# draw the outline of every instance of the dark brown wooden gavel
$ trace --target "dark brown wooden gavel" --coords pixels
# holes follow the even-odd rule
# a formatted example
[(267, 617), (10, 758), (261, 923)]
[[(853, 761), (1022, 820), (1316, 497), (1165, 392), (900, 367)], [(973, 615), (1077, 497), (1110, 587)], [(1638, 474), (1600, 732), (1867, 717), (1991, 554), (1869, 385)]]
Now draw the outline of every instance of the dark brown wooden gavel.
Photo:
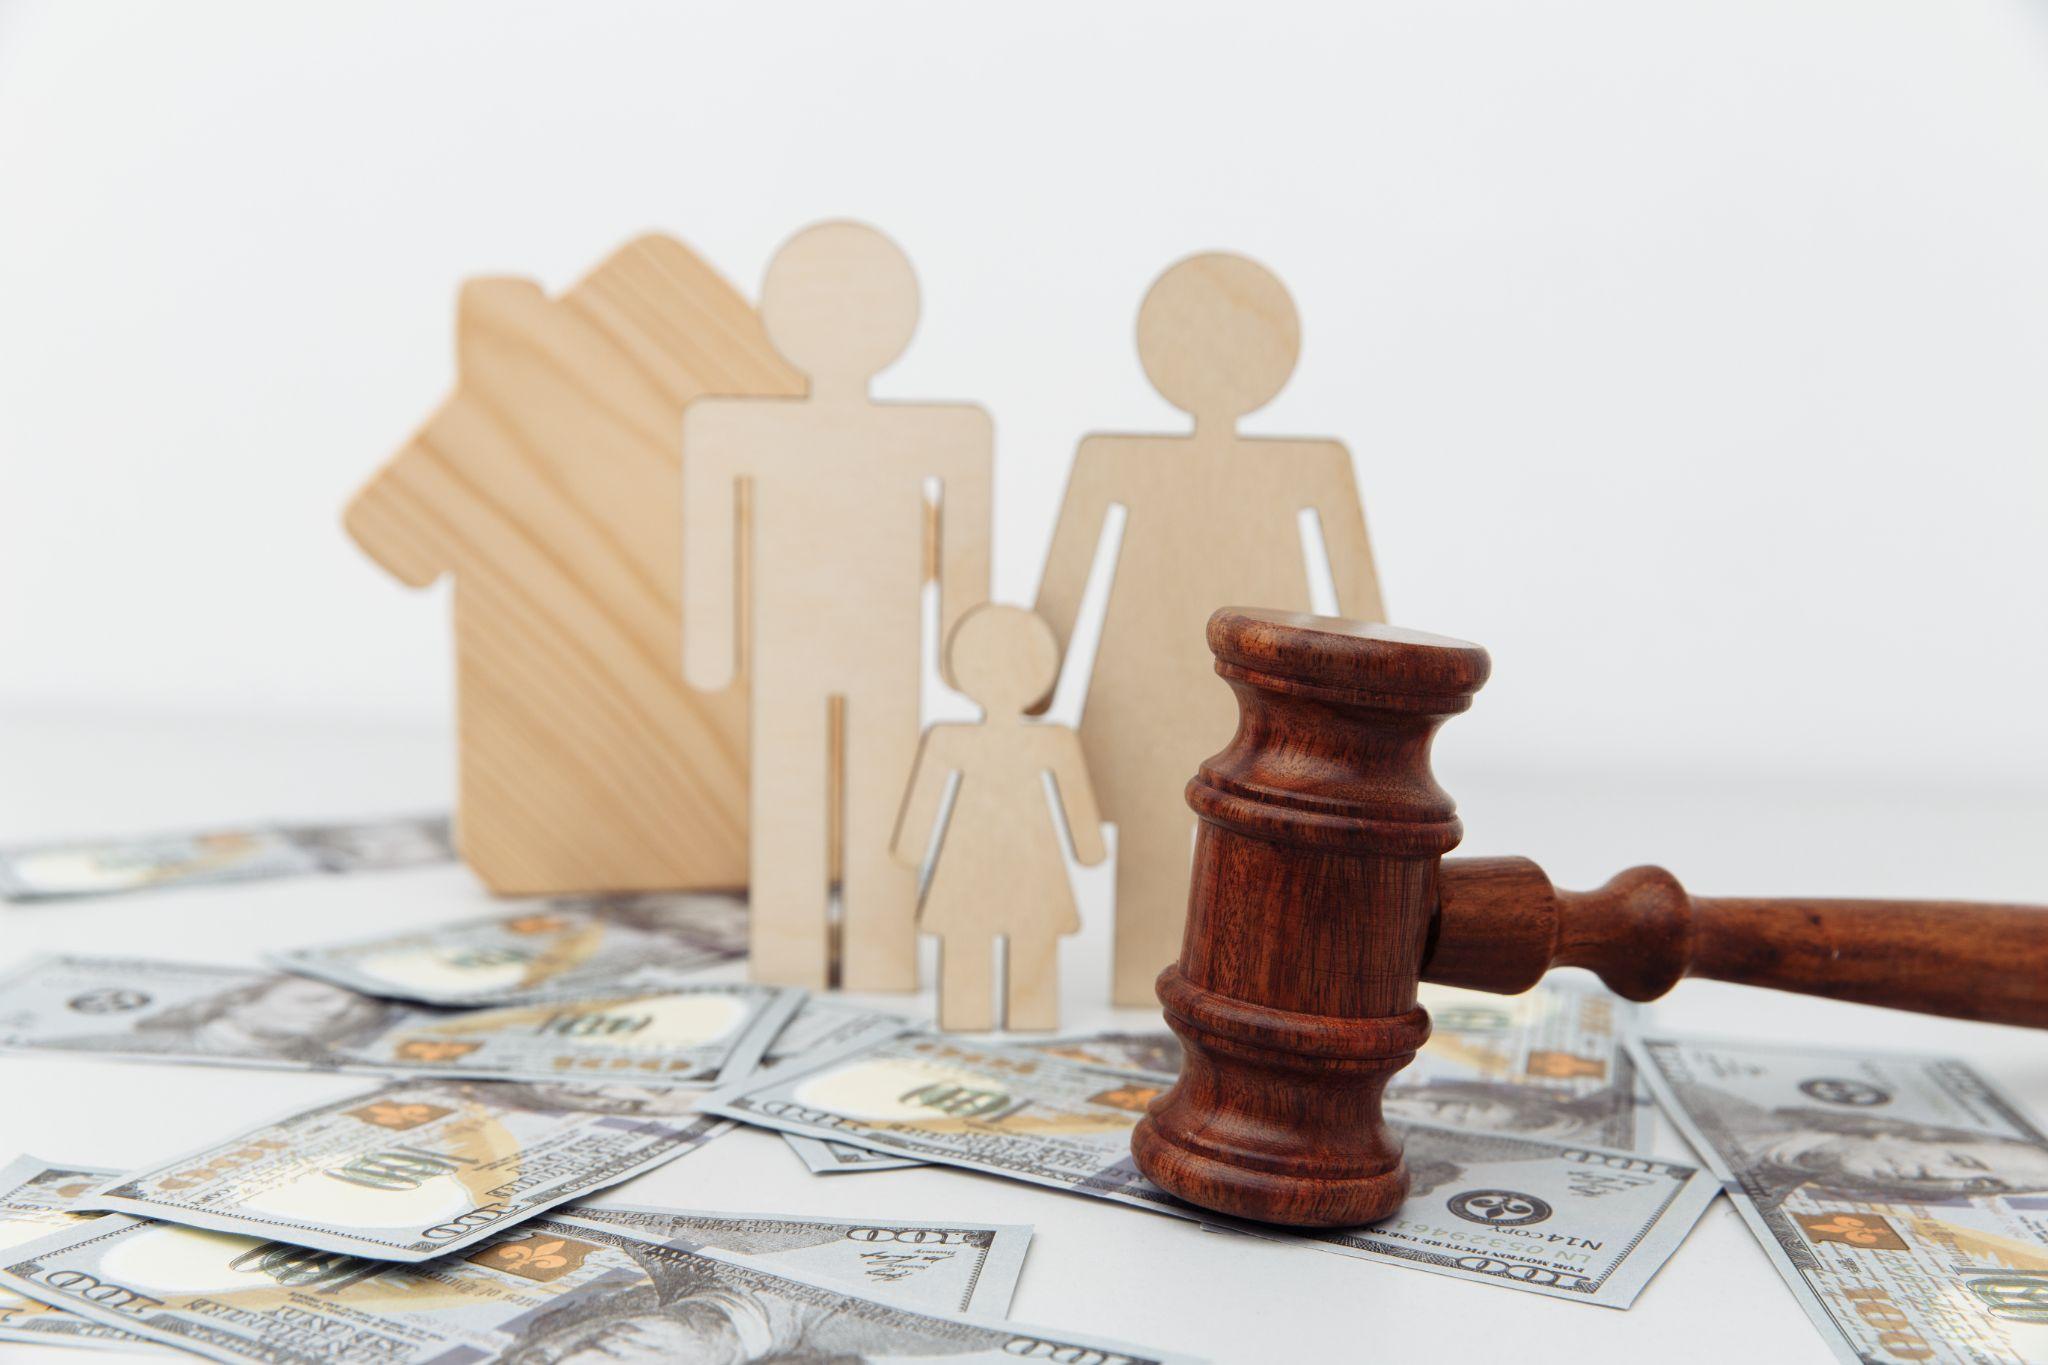
[(1200, 819), (1182, 958), (1159, 977), (1158, 994), (1186, 1055), (1178, 1084), (1154, 1102), (1132, 1135), (1135, 1161), (1148, 1177), (1184, 1201), (1242, 1217), (1302, 1227), (1365, 1224), (1394, 1212), (1409, 1187), (1399, 1144), (1382, 1117), (1382, 1090), (1429, 1035), (1416, 990), (1420, 980), (1512, 994), (1534, 986), (1552, 966), (1588, 967), (1626, 998), (1652, 1000), (1689, 975), (1970, 1019), (2048, 1027), (2048, 908), (1932, 901), (1694, 899), (1661, 868), (1633, 868), (1593, 893), (1557, 892), (1537, 866), (1521, 858), (1442, 859), (1463, 835), (1452, 801), (1431, 776), (1428, 747), (1442, 720), (1467, 708), (1491, 666), (1481, 647), (1393, 627), (1286, 613), (1223, 609), (1210, 619), (1208, 641), (1241, 709), (1231, 744), (1203, 764), (1186, 793)]

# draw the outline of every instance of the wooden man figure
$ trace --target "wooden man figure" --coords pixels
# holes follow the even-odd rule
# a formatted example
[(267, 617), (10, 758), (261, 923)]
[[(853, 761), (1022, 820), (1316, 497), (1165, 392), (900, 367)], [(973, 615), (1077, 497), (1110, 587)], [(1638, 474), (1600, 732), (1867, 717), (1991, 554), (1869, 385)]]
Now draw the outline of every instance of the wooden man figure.
[[(960, 780), (921, 905), (919, 927), (940, 937), (939, 1026), (947, 1030), (983, 1031), (994, 1027), (994, 939), (1007, 940), (1006, 1029), (1054, 1029), (1058, 1024), (1057, 939), (1081, 927), (1054, 820), (1064, 820), (1079, 862), (1093, 865), (1107, 856), (1095, 802), (1078, 737), (1068, 726), (1026, 720), (1026, 711), (1047, 698), (1057, 678), (1060, 650), (1044, 619), (1022, 608), (989, 604), (968, 612), (950, 638), (947, 655), (953, 682), (985, 710), (982, 723), (933, 725), (923, 739), (892, 845), (898, 861), (915, 869), (922, 861), (952, 773)], [(1058, 814), (1048, 804), (1043, 777), (1052, 776)]]
[(1264, 268), (1238, 255), (1205, 253), (1175, 264), (1156, 281), (1139, 310), (1139, 356), (1155, 389), (1194, 419), (1187, 435), (1094, 435), (1080, 443), (1036, 603), (1066, 653), (1109, 506), (1124, 506), (1126, 519), (1079, 733), (1107, 818), (1118, 826), (1113, 999), (1119, 1005), (1149, 1005), (1155, 976), (1178, 956), (1188, 890), (1193, 818), (1181, 794), (1188, 773), (1231, 738), (1236, 714), (1231, 692), (1214, 684), (1204, 624), (1218, 606), (1245, 602), (1307, 610), (1311, 603), (1299, 514), (1306, 508), (1318, 516), (1342, 614), (1379, 621), (1383, 610), (1349, 453), (1333, 440), (1254, 438), (1239, 435), (1235, 423), (1280, 392), (1299, 352), (1299, 319), (1284, 286)]
[(702, 393), (797, 394), (803, 381), (774, 350), (748, 301), (684, 246), (663, 235), (631, 242), (558, 299), (522, 278), (473, 279), (461, 290), (457, 329), (459, 388), (349, 504), (344, 523), (357, 544), (397, 579), (416, 588), (453, 575), (459, 762), (457, 837), (462, 857), (494, 892), (524, 894), (738, 887), (746, 875), (744, 690), (711, 695), (687, 689), (679, 671), (682, 477), (676, 431), (685, 403)]
[[(868, 381), (901, 353), (915, 328), (919, 293), (909, 262), (891, 241), (863, 224), (837, 222), (811, 227), (783, 246), (769, 267), (759, 308), (774, 348), (810, 380), (805, 396), (767, 399), (705, 398), (683, 413), (685, 674), (696, 687), (719, 687), (732, 674), (742, 581), (751, 581), (751, 963), (755, 980), (821, 988), (831, 983), (830, 846), (839, 833), (841, 985), (854, 990), (911, 990), (916, 984), (915, 878), (889, 856), (891, 824), (918, 743), (928, 479), (941, 485), (938, 564), (942, 633), (988, 594), (993, 432), (987, 413), (975, 406), (876, 402)], [(750, 548), (744, 580), (738, 572), (736, 533), (745, 514)]]

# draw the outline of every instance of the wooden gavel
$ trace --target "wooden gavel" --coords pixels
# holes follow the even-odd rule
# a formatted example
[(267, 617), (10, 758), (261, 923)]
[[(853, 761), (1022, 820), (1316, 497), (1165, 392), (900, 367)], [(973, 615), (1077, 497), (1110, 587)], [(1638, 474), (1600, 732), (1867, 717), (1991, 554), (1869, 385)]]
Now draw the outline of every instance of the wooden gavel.
[(1383, 1087), (1427, 1039), (1430, 1021), (1416, 999), (1420, 980), (1510, 994), (1530, 988), (1553, 966), (1587, 967), (1630, 1000), (1652, 1000), (1689, 975), (1970, 1019), (2048, 1026), (2048, 908), (1967, 903), (1693, 898), (1661, 868), (1633, 868), (1592, 893), (1557, 892), (1537, 866), (1521, 858), (1442, 859), (1463, 835), (1452, 801), (1431, 776), (1428, 747), (1442, 720), (1467, 708), (1491, 667), (1481, 647), (1394, 627), (1288, 613), (1225, 609), (1210, 618), (1207, 640), (1241, 707), (1237, 734), (1190, 782), (1186, 796), (1200, 818), (1182, 957), (1157, 980), (1166, 1019), (1185, 1045), (1179, 1082), (1154, 1102), (1133, 1133), (1133, 1154), (1144, 1175), (1189, 1203), (1242, 1217), (1295, 1226), (1353, 1226), (1391, 1215), (1409, 1188), (1400, 1145), (1382, 1117)]

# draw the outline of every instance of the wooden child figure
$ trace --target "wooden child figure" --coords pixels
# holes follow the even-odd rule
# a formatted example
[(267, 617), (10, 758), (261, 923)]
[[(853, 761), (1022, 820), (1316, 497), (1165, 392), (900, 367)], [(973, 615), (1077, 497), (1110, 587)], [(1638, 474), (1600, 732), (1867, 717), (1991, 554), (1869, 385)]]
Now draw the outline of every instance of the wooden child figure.
[[(1079, 920), (1054, 820), (1064, 819), (1078, 861), (1092, 866), (1106, 856), (1099, 815), (1078, 737), (1069, 726), (1029, 721), (1025, 713), (1048, 697), (1057, 678), (1060, 651), (1045, 620), (1023, 608), (987, 603), (968, 612), (951, 635), (946, 656), (954, 683), (985, 710), (980, 724), (934, 724), (923, 737), (892, 844), (896, 859), (913, 868), (921, 864), (952, 773), (960, 783), (920, 908), (919, 928), (940, 937), (939, 1028), (978, 1032), (996, 1027), (994, 942), (1007, 938), (1006, 1028), (1050, 1030), (1058, 1023), (1057, 950), (1059, 937), (1079, 930)], [(1043, 775), (1052, 776), (1057, 810), (1049, 808)]]

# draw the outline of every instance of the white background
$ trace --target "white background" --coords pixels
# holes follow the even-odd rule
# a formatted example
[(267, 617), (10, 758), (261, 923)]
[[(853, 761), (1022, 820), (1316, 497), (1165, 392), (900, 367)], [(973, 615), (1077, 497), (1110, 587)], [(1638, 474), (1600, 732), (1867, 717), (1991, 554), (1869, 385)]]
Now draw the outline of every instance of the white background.
[[(924, 328), (882, 393), (983, 402), (998, 421), (997, 595), (1030, 599), (1071, 452), (1084, 431), (1174, 429), (1136, 364), (1131, 327), (1145, 286), (1176, 257), (1221, 246), (1261, 258), (1294, 288), (1306, 337), (1296, 381), (1249, 431), (1338, 436), (1351, 445), (1394, 618), (1488, 644), (1496, 678), (1438, 748), (1478, 852), (1528, 852), (1573, 886), (1654, 857), (1701, 891), (2048, 898), (2048, 629), (2048, 392), (2048, 5), (2020, 0), (1135, 6), (387, 5), (0, 5), (0, 840), (445, 806), (451, 786), (446, 599), (392, 584), (341, 535), (340, 505), (449, 388), (453, 291), (465, 275), (520, 272), (558, 290), (643, 228), (676, 232), (751, 292), (778, 241), (818, 217), (864, 217), (907, 247), (924, 281)], [(1631, 1313), (1615, 1314), (1323, 1256), (1269, 1260), (1163, 1220), (952, 1172), (812, 1180), (770, 1138), (741, 1133), (631, 1189), (632, 1197), (788, 1211), (984, 1217), (1039, 1225), (1017, 1316), (1238, 1361), (1347, 1359), (1826, 1360), (1826, 1351), (1723, 1202)], [(44, 948), (248, 961), (256, 951), (478, 911), (473, 882), (446, 870), (0, 910), (0, 968)], [(315, 1078), (7, 1059), (0, 1153), (133, 1166), (333, 1090)], [(1957, 1051), (2048, 1112), (2048, 1056), (2038, 1036), (1690, 984), (1659, 1010), (1673, 1028)], [(1106, 868), (1083, 881), (1087, 931), (1065, 950), (1068, 1025), (1103, 1023)]]
[(558, 290), (643, 228), (678, 233), (751, 293), (774, 246), (809, 220), (855, 215), (894, 234), (919, 266), (924, 328), (882, 392), (984, 402), (999, 428), (998, 595), (1030, 600), (1071, 452), (1085, 431), (1175, 427), (1136, 364), (1131, 324), (1150, 279), (1188, 251), (1230, 247), (1267, 262), (1298, 295), (1306, 344), (1297, 379), (1249, 430), (1339, 436), (1353, 448), (1391, 612), (1402, 623), (1475, 639), (1495, 651), (1496, 680), (1448, 745), (1504, 763), (1619, 758), (1748, 772), (1761, 765), (2038, 783), (2048, 754), (2048, 643), (2041, 602), (2048, 552), (2048, 9), (2039, 0), (1071, 5), (10, 4), (0, 15), (0, 705), (445, 718), (450, 686), (445, 607), (387, 581), (338, 530), (340, 505), (450, 387), (452, 298), (465, 275), (520, 272)]

